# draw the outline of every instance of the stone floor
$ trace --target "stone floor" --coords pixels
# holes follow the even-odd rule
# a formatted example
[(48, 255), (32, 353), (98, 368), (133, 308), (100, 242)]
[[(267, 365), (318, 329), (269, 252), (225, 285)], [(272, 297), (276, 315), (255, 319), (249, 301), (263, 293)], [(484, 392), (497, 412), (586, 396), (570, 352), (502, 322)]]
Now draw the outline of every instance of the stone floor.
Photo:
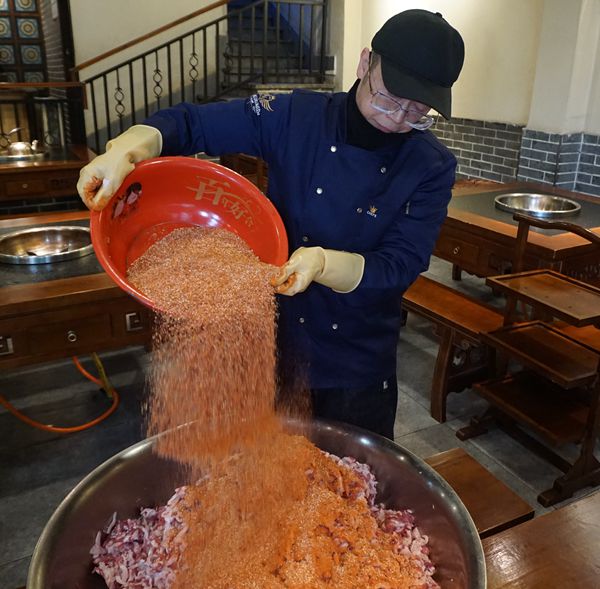
[[(14, 589), (25, 584), (30, 557), (43, 527), (59, 503), (80, 479), (103, 461), (141, 438), (140, 404), (145, 392), (144, 375), (149, 359), (142, 348), (130, 348), (120, 352), (101, 355), (107, 371), (122, 400), (116, 413), (104, 422), (89, 430), (66, 436), (47, 433), (30, 428), (0, 409), (0, 589)], [(395, 430), (396, 441), (422, 458), (460, 445), (535, 508), (537, 515), (547, 511), (535, 502), (538, 493), (548, 488), (560, 472), (551, 465), (536, 457), (499, 430), (492, 430), (484, 436), (462, 443), (454, 433), (486, 405), (469, 390), (448, 397), (448, 421), (442, 425), (429, 416), (429, 390), (438, 345), (430, 323), (415, 316), (409, 316), (407, 325), (401, 334), (398, 350), (399, 405)], [(0, 392), (29, 415), (45, 423), (64, 425), (81, 423), (101, 413), (106, 406), (106, 400), (94, 385), (83, 378), (69, 360), (20, 370), (0, 375)], [(498, 304), (480, 278), (464, 277), (455, 287)], [(434, 258), (428, 275), (451, 284), (449, 265)], [(588, 489), (578, 493), (578, 497), (594, 492)], [(92, 363), (87, 361), (86, 366), (93, 370)]]

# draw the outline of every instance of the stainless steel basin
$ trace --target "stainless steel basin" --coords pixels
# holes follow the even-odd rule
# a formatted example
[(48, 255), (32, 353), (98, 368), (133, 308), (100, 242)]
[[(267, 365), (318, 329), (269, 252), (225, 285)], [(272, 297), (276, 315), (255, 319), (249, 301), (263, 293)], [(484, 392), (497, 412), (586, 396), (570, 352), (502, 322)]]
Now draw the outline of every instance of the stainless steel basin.
[(51, 227), (41, 227), (17, 231), (0, 237), (0, 262), (12, 264), (44, 264), (82, 257), (93, 252), (89, 228), (74, 226), (53, 226)]
[(48, 150), (38, 151), (32, 152), (16, 152), (0, 151), (0, 163), (13, 163), (21, 161), (36, 161), (43, 160), (48, 154)]
[[(140, 507), (164, 504), (178, 485), (184, 482), (181, 471), (175, 464), (152, 453), (156, 437), (142, 441), (116, 455), (98, 467), (77, 485), (58, 507), (44, 529), (35, 549), (30, 565), (26, 589), (106, 588), (100, 577), (91, 573), (91, 558), (89, 552), (97, 533), (116, 511), (119, 518), (138, 517)], [(378, 500), (393, 508), (411, 508), (422, 532), (430, 537), (431, 556), (437, 569), (435, 578), (444, 589), (484, 589), (486, 585), (485, 561), (481, 542), (470, 515), (451, 487), (426, 463), (400, 446), (384, 438), (350, 426), (317, 421), (307, 426), (303, 431), (318, 447), (341, 456), (350, 455), (370, 465), (378, 480)], [(289, 422), (290, 427), (298, 432), (300, 426), (298, 422)]]
[(14, 163), (22, 161), (36, 161), (43, 160), (47, 154), (46, 153), (26, 154), (20, 154), (12, 155), (0, 153), (0, 163)]
[(560, 218), (578, 214), (581, 208), (580, 204), (573, 200), (566, 198), (547, 194), (529, 193), (518, 193), (516, 192), (499, 195), (495, 197), (495, 206), (499, 209), (509, 212), (518, 212), (538, 217), (549, 218)]

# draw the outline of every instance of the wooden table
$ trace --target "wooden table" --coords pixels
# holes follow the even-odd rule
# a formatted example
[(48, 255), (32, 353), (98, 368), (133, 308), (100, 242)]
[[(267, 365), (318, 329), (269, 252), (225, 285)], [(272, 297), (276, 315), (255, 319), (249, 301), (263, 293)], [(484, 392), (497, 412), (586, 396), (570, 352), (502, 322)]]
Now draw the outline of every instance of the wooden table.
[[(74, 355), (117, 349), (132, 345), (148, 345), (151, 337), (152, 315), (150, 311), (122, 290), (103, 272), (96, 272), (62, 278), (8, 285), (0, 284), (0, 370), (9, 369), (34, 363), (51, 361)], [(15, 229), (54, 223), (67, 223), (89, 219), (89, 211), (75, 211), (0, 219), (0, 230)], [(60, 264), (79, 263), (74, 259)]]
[(50, 155), (41, 160), (31, 161), (22, 161), (7, 163), (0, 163), (0, 201), (45, 198), (75, 195), (80, 169), (88, 163), (96, 155), (84, 145), (72, 145), (62, 150), (52, 150)]
[[(472, 274), (483, 277), (507, 273), (511, 270), (515, 249), (517, 225), (512, 219), (512, 213), (502, 213), (502, 220), (477, 212), (466, 211), (460, 199), (468, 198), (475, 194), (492, 200), (491, 193), (522, 191), (546, 193), (578, 200), (600, 209), (600, 202), (598, 198), (559, 189), (551, 186), (526, 183), (495, 184), (491, 183), (472, 183), (459, 181), (453, 191), (453, 197), (434, 252), (436, 256), (451, 262), (454, 266), (453, 277), (458, 278), (462, 269)], [(532, 231), (529, 236), (525, 259), (525, 269), (550, 268), (578, 279), (595, 283), (600, 282), (600, 261), (591, 244), (582, 238), (565, 232)], [(600, 235), (600, 220), (597, 226), (587, 227)], [(572, 223), (581, 223), (576, 216), (565, 219)]]
[(488, 589), (563, 589), (596, 588), (600, 586), (600, 491), (588, 497), (488, 538), (483, 541), (488, 577)]
[(460, 447), (428, 457), (425, 461), (437, 471), (450, 485), (458, 495), (471, 515), (481, 538), (485, 538), (530, 519), (534, 517), (534, 509)]

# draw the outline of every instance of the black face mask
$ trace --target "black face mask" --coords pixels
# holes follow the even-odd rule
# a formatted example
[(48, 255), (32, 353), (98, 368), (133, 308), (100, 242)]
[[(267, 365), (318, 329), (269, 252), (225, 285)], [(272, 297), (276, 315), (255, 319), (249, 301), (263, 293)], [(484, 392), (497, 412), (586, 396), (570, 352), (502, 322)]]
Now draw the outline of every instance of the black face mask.
[(369, 150), (374, 150), (387, 147), (400, 146), (414, 130), (407, 133), (385, 133), (372, 126), (364, 117), (360, 111), (356, 102), (356, 96), (357, 90), (360, 80), (357, 80), (348, 92), (346, 100), (346, 143), (358, 147)]

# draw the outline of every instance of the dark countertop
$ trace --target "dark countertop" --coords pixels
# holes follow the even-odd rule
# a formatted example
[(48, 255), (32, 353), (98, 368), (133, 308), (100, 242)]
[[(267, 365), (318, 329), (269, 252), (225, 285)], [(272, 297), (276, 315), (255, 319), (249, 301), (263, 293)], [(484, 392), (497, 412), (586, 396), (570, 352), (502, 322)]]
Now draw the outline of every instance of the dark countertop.
[[(84, 257), (47, 264), (23, 265), (0, 263), (0, 287), (47, 281), (104, 272), (93, 252)], [(89, 219), (82, 220), (68, 220), (63, 222), (43, 223), (32, 222), (30, 226), (7, 228), (0, 228), (0, 237), (13, 232), (34, 227), (55, 226), (82, 226), (89, 227)]]
[[(512, 217), (513, 213), (500, 210), (495, 205), (494, 200), (497, 195), (510, 192), (539, 193), (539, 190), (508, 190), (504, 188), (492, 191), (484, 189), (480, 192), (453, 196), (449, 206), (455, 209), (473, 213), (491, 219), (516, 226), (519, 224)], [(588, 229), (600, 226), (600, 198), (597, 203), (587, 200), (579, 199), (575, 196), (568, 196), (568, 198), (575, 201), (582, 206), (578, 214), (561, 218), (561, 221), (576, 224)], [(551, 231), (531, 227), (531, 231), (552, 235), (563, 233), (562, 231)]]

